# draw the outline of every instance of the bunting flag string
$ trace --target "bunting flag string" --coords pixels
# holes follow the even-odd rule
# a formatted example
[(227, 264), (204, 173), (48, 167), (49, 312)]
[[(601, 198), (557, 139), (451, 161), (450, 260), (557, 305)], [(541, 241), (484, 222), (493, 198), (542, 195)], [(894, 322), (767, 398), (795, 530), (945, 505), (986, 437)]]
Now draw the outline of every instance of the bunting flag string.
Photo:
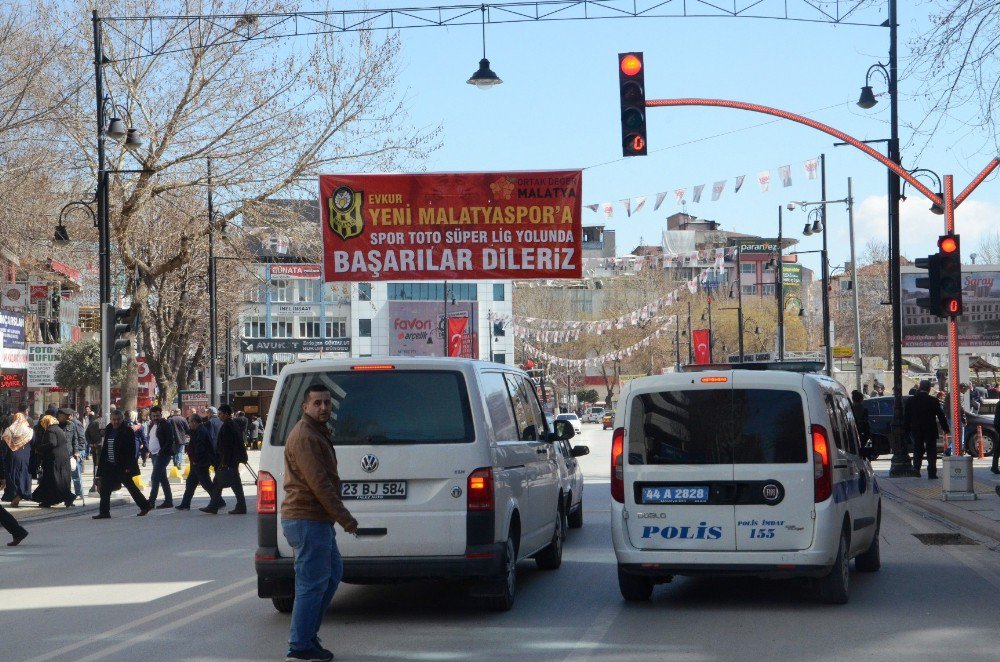
[[(649, 195), (641, 195), (636, 197), (619, 199), (619, 204), (625, 209), (626, 218), (639, 213), (644, 207)], [(608, 221), (614, 218), (615, 202), (602, 202), (583, 206), (596, 213), (601, 212)], [(818, 157), (804, 161), (803, 168), (807, 180), (816, 180), (818, 173)], [(771, 170), (760, 170), (756, 175), (759, 188), (763, 194), (770, 191)], [(791, 165), (784, 165), (777, 169), (783, 187), (789, 187), (793, 185)], [(725, 179), (713, 183), (711, 201), (719, 201), (729, 180)], [(700, 184), (690, 187), (694, 202), (699, 203), (706, 184)], [(673, 190), (676, 204), (680, 205), (684, 202), (688, 187), (680, 187)], [(733, 194), (738, 194), (742, 189), (746, 175), (739, 175), (734, 178)], [(668, 194), (668, 191), (656, 192), (653, 211), (657, 211)]]
[(661, 337), (670, 330), (675, 320), (671, 318), (661, 325), (652, 333), (631, 346), (615, 351), (592, 357), (581, 359), (571, 359), (550, 354), (526, 341), (522, 343), (524, 352), (534, 358), (543, 360), (557, 366), (581, 368), (599, 366), (612, 361), (621, 360), (630, 357), (640, 350), (648, 346), (655, 340)]

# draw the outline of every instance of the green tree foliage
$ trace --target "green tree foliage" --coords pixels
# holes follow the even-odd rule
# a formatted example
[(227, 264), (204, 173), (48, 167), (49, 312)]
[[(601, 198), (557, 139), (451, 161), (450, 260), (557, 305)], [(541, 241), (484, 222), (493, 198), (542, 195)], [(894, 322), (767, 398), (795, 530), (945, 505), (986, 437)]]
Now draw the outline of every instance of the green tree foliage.
[(56, 382), (62, 387), (74, 391), (84, 389), (91, 386), (99, 386), (101, 372), (100, 349), (99, 340), (88, 340), (80, 342), (64, 344), (60, 350), (60, 362), (55, 370)]
[(594, 389), (584, 389), (577, 392), (577, 397), (579, 402), (593, 403), (598, 401), (599, 397), (598, 392)]

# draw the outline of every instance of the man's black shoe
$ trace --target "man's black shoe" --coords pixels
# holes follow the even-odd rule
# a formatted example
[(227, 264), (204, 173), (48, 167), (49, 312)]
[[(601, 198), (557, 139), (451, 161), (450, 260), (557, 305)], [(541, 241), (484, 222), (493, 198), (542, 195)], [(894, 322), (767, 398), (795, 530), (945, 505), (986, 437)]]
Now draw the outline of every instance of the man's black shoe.
[(153, 507), (147, 503), (146, 507), (140, 509), (140, 512), (136, 515), (139, 517), (143, 517), (147, 515)]
[(334, 655), (330, 651), (323, 649), (310, 649), (303, 651), (289, 651), (285, 657), (286, 662), (293, 662), (299, 660), (306, 660), (322, 662), (328, 662), (334, 659)]
[(173, 506), (172, 502), (165, 502), (160, 505), (155, 507), (157, 508), (155, 509), (166, 509), (173, 508)]
[(28, 531), (24, 530), (21, 532), (13, 535), (13, 540), (7, 544), (9, 546), (16, 546), (27, 537)]
[(198, 509), (202, 512), (212, 514), (214, 515), (218, 513), (217, 509), (212, 508), (205, 506), (207, 507), (205, 507)]
[(994, 474), (1000, 474), (1000, 468), (995, 467), (991, 467), (990, 471)]
[(247, 511), (245, 507), (237, 507), (227, 512), (231, 515), (236, 515), (247, 514)]
[(935, 475), (929, 475), (928, 478), (929, 479), (933, 480), (939, 478)]
[(181, 511), (186, 511), (190, 510), (190, 506), (179, 505), (174, 508)]
[(97, 520), (102, 519), (107, 519), (111, 518), (110, 514), (99, 514), (91, 517), (93, 519)]

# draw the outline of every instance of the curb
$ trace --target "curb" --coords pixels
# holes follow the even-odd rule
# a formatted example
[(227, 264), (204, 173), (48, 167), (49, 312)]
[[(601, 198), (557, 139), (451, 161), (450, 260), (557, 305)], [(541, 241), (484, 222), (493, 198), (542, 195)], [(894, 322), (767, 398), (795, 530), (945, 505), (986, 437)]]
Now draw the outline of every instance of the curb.
[(961, 527), (977, 533), (1000, 543), (1000, 523), (979, 516), (971, 515), (963, 509), (945, 502), (926, 499), (914, 499), (901, 488), (883, 478), (879, 483), (880, 488), (891, 495), (895, 500), (912, 505), (949, 521)]

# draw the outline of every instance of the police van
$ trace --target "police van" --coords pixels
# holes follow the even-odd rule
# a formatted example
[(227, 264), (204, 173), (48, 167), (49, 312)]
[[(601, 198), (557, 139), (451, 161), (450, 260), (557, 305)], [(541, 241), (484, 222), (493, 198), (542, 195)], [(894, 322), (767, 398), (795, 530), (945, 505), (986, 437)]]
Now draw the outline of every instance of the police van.
[(675, 576), (734, 574), (767, 577), (810, 577), (823, 602), (846, 603), (849, 595), (849, 561), (854, 558), (856, 571), (871, 572), (880, 568), (879, 539), (881, 500), (877, 481), (860, 445), (846, 389), (835, 380), (814, 372), (818, 363), (746, 364), (640, 378), (630, 381), (622, 391), (616, 415), (611, 458), (612, 531), (621, 595), (628, 601), (648, 600), (655, 584), (668, 582)]
[(568, 423), (547, 424), (532, 383), (524, 372), (501, 364), (453, 358), (395, 358), (387, 359), (335, 359), (298, 362), (282, 369), (271, 406), (261, 452), (258, 486), (258, 547), (255, 557), (259, 597), (270, 598), (278, 611), (291, 612), (294, 599), (294, 550), (281, 531), (281, 504), (284, 498), (284, 441), (301, 416), (303, 395), (311, 384), (325, 384), (333, 395), (333, 410), (329, 426), (338, 461), (341, 499), (359, 523), (357, 536), (337, 536), (344, 567), (343, 582), (361, 584), (421, 579), (466, 580), (485, 606), (498, 610), (510, 609), (514, 601), (518, 560), (533, 558), (542, 570), (560, 567), (568, 513), (556, 456), (558, 445), (575, 434)]

